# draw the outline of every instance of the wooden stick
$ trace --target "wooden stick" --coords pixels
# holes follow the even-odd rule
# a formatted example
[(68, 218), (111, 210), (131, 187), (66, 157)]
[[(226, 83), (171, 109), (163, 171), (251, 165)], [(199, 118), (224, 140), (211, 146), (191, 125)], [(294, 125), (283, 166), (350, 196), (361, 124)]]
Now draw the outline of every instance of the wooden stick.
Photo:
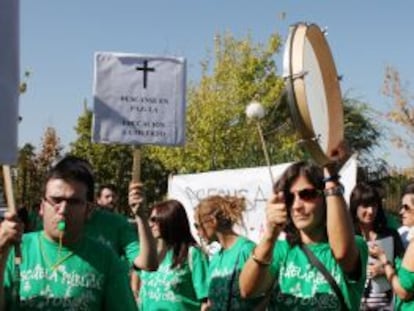
[(133, 153), (133, 157), (132, 176), (132, 182), (140, 182), (141, 180), (141, 151), (140, 147), (135, 147)]
[[(4, 188), (6, 196), (6, 200), (8, 207), (8, 211), (13, 212), (11, 213), (17, 214), (17, 210), (14, 197), (13, 187), (11, 174), (11, 170), (9, 165), (3, 165), (3, 170)], [(19, 265), (20, 264), (22, 259), (20, 246), (16, 244), (15, 249), (15, 264)]]
[(272, 184), (272, 188), (275, 182), (271, 168), (271, 165), (269, 156), (266, 144), (262, 130), (260, 123), (261, 122), (257, 122), (257, 127), (260, 138), (262, 145), (263, 150), (266, 162), (269, 172)]
[(4, 187), (8, 209), (8, 211), (12, 212), (13, 213), (17, 213), (17, 210), (15, 204), (13, 188), (11, 174), (11, 170), (9, 165), (3, 165), (3, 169)]

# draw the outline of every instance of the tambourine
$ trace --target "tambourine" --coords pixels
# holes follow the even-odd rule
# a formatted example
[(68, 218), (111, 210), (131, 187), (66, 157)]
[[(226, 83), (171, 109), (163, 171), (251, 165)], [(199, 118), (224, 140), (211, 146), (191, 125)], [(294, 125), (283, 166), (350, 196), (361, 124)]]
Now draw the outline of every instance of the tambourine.
[(343, 111), (341, 94), (338, 77), (333, 58), (324, 34), (318, 26), (314, 24), (299, 23), (291, 26), (284, 53), (283, 67), (289, 106), (293, 122), (301, 137), (303, 144), (315, 161), (320, 164), (324, 164), (330, 160), (329, 156), (332, 152), (343, 140), (344, 136)]

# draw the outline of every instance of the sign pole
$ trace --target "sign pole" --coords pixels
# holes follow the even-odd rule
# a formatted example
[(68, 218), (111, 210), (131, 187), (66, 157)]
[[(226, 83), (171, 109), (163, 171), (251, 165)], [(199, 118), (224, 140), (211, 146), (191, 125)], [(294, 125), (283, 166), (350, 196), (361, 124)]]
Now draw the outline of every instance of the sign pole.
[(137, 183), (141, 181), (141, 149), (139, 146), (135, 146), (133, 152), (133, 156), (132, 175), (132, 182)]

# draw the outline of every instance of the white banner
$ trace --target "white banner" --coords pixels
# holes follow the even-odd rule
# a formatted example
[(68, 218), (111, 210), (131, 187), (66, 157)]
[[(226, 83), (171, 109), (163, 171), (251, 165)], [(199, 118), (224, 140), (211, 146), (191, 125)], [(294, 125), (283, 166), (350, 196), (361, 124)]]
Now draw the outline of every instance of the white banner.
[[(169, 181), (168, 190), (168, 197), (171, 199), (177, 199), (184, 205), (191, 224), (193, 224), (194, 209), (200, 200), (210, 195), (228, 195), (245, 196), (247, 203), (247, 211), (244, 213), (243, 226), (236, 229), (240, 234), (244, 235), (257, 242), (260, 239), (265, 219), (265, 204), (272, 191), (272, 184), (269, 173), (268, 167), (259, 167), (255, 168), (251, 168), (217, 171), (197, 174), (177, 175), (171, 177)], [(357, 164), (356, 157), (352, 157), (344, 166), (340, 172), (341, 180), (345, 188), (345, 198), (349, 202), (349, 196), (356, 183), (356, 174)], [(272, 166), (272, 172), (275, 180), (278, 180), (290, 163), (286, 163), (280, 165)], [(194, 236), (196, 236), (195, 228), (191, 225)]]
[(103, 52), (97, 52), (95, 56), (94, 89), (94, 108), (93, 141), (104, 143), (116, 143), (140, 145), (144, 144), (165, 145), (183, 145), (185, 140), (185, 104), (186, 82), (186, 63), (184, 58), (163, 57)]
[(18, 125), (18, 111), (19, 89), (19, 0), (0, 0), (0, 164), (13, 164), (17, 163), (18, 143), (17, 129)]

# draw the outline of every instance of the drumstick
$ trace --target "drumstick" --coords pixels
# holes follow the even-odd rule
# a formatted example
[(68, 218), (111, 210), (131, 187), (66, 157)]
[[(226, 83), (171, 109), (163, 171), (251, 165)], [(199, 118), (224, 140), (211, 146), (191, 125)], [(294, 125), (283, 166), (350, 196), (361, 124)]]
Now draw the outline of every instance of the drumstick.
[(267, 147), (264, 138), (261, 126), (259, 122), (257, 122), (257, 126), (259, 134), (261, 141), (266, 163), (268, 167), (269, 172), (272, 184), (273, 186), (275, 182), (272, 171), (271, 166), (270, 160)]

